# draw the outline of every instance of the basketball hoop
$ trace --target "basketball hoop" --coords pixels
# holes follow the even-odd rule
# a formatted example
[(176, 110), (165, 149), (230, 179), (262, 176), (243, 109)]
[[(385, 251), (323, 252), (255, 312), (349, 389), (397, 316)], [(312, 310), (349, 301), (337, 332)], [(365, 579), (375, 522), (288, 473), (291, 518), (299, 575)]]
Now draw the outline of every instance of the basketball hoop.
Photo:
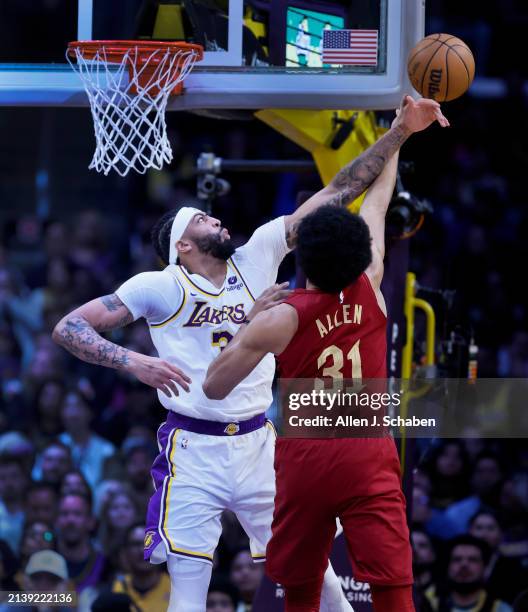
[(132, 169), (142, 174), (150, 168), (160, 169), (172, 160), (172, 151), (167, 135), (165, 116), (169, 96), (181, 94), (184, 80), (197, 61), (203, 58), (203, 48), (199, 45), (177, 42), (139, 41), (80, 41), (69, 43), (66, 57), (73, 69), (80, 75), (90, 102), (96, 139), (96, 149), (89, 168), (108, 175), (112, 168), (123, 177)]

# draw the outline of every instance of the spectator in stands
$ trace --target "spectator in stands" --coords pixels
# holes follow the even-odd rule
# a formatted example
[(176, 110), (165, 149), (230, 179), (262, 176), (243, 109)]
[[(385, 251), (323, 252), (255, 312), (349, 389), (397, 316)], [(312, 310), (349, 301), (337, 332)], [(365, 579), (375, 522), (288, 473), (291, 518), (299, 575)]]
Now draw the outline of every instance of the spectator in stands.
[(66, 258), (60, 257), (53, 257), (48, 260), (46, 271), (46, 284), (41, 288), (34, 291), (40, 295), (43, 319), (45, 320), (45, 329), (52, 330), (57, 321), (56, 316), (65, 311), (73, 303), (72, 282), (74, 271), (74, 267)]
[(37, 452), (41, 452), (47, 444), (51, 442), (58, 436), (61, 431), (61, 421), (60, 412), (65, 390), (64, 383), (59, 379), (50, 379), (44, 381), (36, 391), (35, 398), (36, 415), (31, 425), (31, 437), (36, 447)]
[(58, 505), (58, 495), (57, 490), (53, 485), (42, 482), (31, 483), (26, 495), (26, 519), (29, 523), (38, 521), (54, 526), (56, 518)]
[(450, 505), (445, 512), (445, 517), (449, 519), (455, 526), (458, 534), (466, 533), (469, 526), (469, 522), (472, 516), (483, 506), (496, 507), (498, 503), (501, 483), (503, 476), (503, 470), (500, 464), (499, 458), (494, 453), (487, 451), (483, 451), (477, 458), (474, 467), (471, 479), (471, 486), (473, 494), (461, 500)]
[(447, 583), (444, 590), (433, 586), (429, 588), (426, 594), (434, 611), (449, 612), (458, 612), (462, 610), (469, 612), (481, 612), (493, 610), (493, 612), (512, 612), (512, 608), (504, 602), (496, 599), (485, 590), (485, 569), (489, 559), (489, 549), (486, 543), (470, 535), (462, 535), (454, 539), (451, 544), (448, 556), (447, 575)]
[(249, 548), (242, 548), (235, 553), (231, 563), (230, 572), (230, 580), (234, 586), (238, 589), (243, 605), (240, 610), (244, 612), (249, 612), (256, 592), (259, 586), (264, 572), (264, 568), (262, 563), (254, 563)]
[(412, 517), (411, 521), (414, 528), (420, 528), (426, 531), (432, 537), (444, 540), (449, 539), (457, 535), (456, 527), (450, 519), (445, 517), (445, 511), (431, 507), (429, 496), (421, 485), (415, 484), (413, 488)]
[(413, 573), (416, 587), (423, 591), (427, 590), (434, 583), (434, 570), (436, 559), (436, 553), (429, 535), (422, 529), (414, 528), (411, 532), (411, 537), (413, 553)]
[(431, 503), (432, 507), (441, 509), (458, 500), (467, 495), (468, 489), (469, 472), (467, 455), (462, 442), (455, 440), (446, 440), (435, 449), (431, 463), (430, 471), (432, 487)]
[(526, 474), (519, 474), (506, 480), (503, 484), (499, 498), (500, 500), (500, 506), (499, 510), (502, 521), (504, 536), (504, 541), (501, 548), (504, 555), (509, 557), (513, 557), (519, 559), (525, 568), (528, 568), (528, 484)]
[(108, 499), (114, 494), (126, 490), (127, 486), (124, 480), (110, 479), (106, 479), (99, 484), (95, 492), (94, 503), (94, 514), (98, 517), (100, 517), (103, 506), (107, 503)]
[(0, 264), (0, 323), (5, 322), (9, 324), (21, 354), (21, 363), (22, 369), (27, 368), (34, 357), (34, 335), (40, 330), (42, 323), (38, 306), (30, 297), (20, 274)]
[(105, 569), (105, 557), (95, 549), (91, 541), (91, 535), (95, 527), (95, 523), (89, 499), (78, 495), (68, 495), (60, 499), (56, 525), (58, 550), (65, 559), (67, 564), (69, 577), (73, 582), (78, 593), (82, 593), (86, 589), (98, 586)]
[(66, 473), (72, 469), (72, 461), (69, 447), (57, 440), (48, 444), (43, 451), (40, 457), (37, 458), (32, 474), (34, 479), (51, 485), (59, 489), (62, 480)]
[(65, 396), (61, 413), (63, 425), (65, 430), (59, 437), (62, 443), (70, 448), (74, 466), (83, 473), (93, 490), (102, 479), (105, 461), (114, 454), (115, 450), (113, 445), (93, 432), (90, 425), (93, 415), (88, 399), (78, 390), (71, 390)]
[[(0, 591), (16, 591), (20, 590), (20, 585), (16, 582), (15, 577), (19, 568), (19, 563), (17, 558), (8, 544), (4, 541), (0, 539)], [(0, 610), (4, 612), (3, 607), (3, 603), (0, 597)], [(7, 611), (10, 612), (11, 608)]]
[(20, 548), (20, 564), (24, 568), (33, 554), (42, 550), (54, 550), (56, 543), (56, 539), (51, 525), (39, 521), (35, 522), (28, 522), (25, 524)]
[[(44, 593), (66, 593), (68, 584), (68, 573), (65, 560), (61, 555), (54, 551), (50, 550), (44, 550), (35, 553), (31, 556), (25, 569), (24, 582), (25, 591)], [(35, 606), (23, 606), (23, 610), (35, 612), (71, 612), (71, 606), (49, 606), (44, 604)]]
[(50, 334), (46, 333), (45, 335), (33, 336), (34, 344), (34, 351), (30, 363), (25, 371), (24, 382), (25, 391), (30, 397), (34, 397), (36, 391), (46, 380), (60, 378), (63, 374), (65, 370), (65, 360), (64, 355), (60, 353), (54, 345), (48, 342)]
[(134, 497), (126, 490), (122, 489), (109, 496), (101, 510), (100, 517), (100, 523), (98, 533), (98, 539), (105, 554), (112, 559), (116, 558), (119, 550), (122, 545), (124, 535), (132, 525), (144, 517), (140, 516), (137, 504)]
[(146, 611), (166, 610), (170, 597), (170, 578), (161, 565), (155, 565), (145, 561), (143, 555), (145, 539), (145, 522), (134, 524), (128, 528), (124, 536), (121, 552), (123, 565), (126, 569), (126, 573), (118, 575), (112, 586), (112, 591), (116, 593), (126, 593), (139, 608)]
[(18, 431), (11, 431), (5, 433), (0, 436), (0, 456), (6, 455), (18, 460), (26, 474), (29, 474), (33, 465), (35, 458), (35, 448), (32, 442), (24, 435)]
[(80, 470), (71, 470), (65, 474), (61, 482), (60, 491), (60, 496), (63, 497), (69, 494), (76, 494), (87, 497), (92, 501), (92, 491), (89, 484), (83, 474)]
[(18, 553), (25, 517), (25, 497), (28, 484), (28, 477), (20, 461), (16, 458), (4, 455), (0, 457), (0, 539), (8, 543), (15, 554)]
[(229, 582), (218, 577), (213, 576), (209, 587), (207, 599), (206, 612), (236, 612), (239, 602), (239, 597), (237, 589)]
[(469, 534), (486, 542), (491, 551), (490, 558), (485, 570), (486, 586), (488, 593), (511, 604), (515, 598), (528, 584), (528, 576), (517, 559), (508, 558), (501, 554), (500, 548), (503, 538), (502, 529), (497, 516), (493, 510), (485, 509), (478, 512), (470, 521)]
[(150, 497), (153, 491), (152, 479), (150, 473), (151, 466), (158, 452), (156, 447), (152, 443), (140, 438), (129, 437), (124, 441), (122, 449), (122, 454), (124, 458), (126, 479), (131, 488), (131, 492), (136, 501), (137, 505), (142, 516), (146, 516), (146, 511)]

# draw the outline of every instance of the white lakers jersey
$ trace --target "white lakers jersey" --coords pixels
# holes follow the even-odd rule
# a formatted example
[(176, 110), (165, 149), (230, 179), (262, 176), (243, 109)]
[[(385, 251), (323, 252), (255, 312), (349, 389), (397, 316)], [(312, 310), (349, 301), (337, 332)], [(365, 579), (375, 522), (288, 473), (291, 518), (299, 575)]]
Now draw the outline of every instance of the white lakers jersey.
[(209, 365), (237, 332), (257, 297), (275, 281), (280, 263), (288, 251), (285, 238), (284, 218), (279, 218), (259, 228), (245, 245), (239, 248), (227, 263), (227, 271), (223, 286), (219, 289), (202, 276), (190, 273), (181, 265), (171, 265), (160, 272), (150, 272), (139, 274), (122, 285), (116, 293), (137, 320), (141, 315), (147, 320), (152, 340), (160, 357), (183, 370), (192, 380), (189, 394), (179, 388), (179, 396), (168, 397), (158, 390), (159, 400), (167, 409), (196, 418), (220, 421), (245, 420), (265, 411), (272, 401), (271, 386), (275, 369), (275, 359), (270, 353), (260, 363), (224, 400), (209, 400), (203, 392), (202, 385)]

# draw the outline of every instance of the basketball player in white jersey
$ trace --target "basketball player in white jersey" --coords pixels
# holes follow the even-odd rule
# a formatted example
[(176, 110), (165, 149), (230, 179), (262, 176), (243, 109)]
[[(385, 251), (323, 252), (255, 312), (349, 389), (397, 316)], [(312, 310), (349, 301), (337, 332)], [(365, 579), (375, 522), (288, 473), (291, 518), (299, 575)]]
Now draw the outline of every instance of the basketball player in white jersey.
[[(152, 468), (155, 491), (149, 505), (145, 543), (145, 557), (155, 563), (167, 561), (172, 585), (169, 610), (176, 612), (204, 612), (214, 553), (221, 532), (220, 515), (225, 508), (234, 511), (249, 537), (253, 560), (264, 561), (266, 545), (270, 537), (275, 487), (273, 464), (275, 434), (264, 413), (270, 404), (275, 359), (269, 354), (250, 375), (222, 401), (209, 400), (201, 390), (209, 364), (240, 328), (258, 312), (282, 300), (285, 286), (274, 285), (281, 260), (295, 244), (296, 227), (303, 216), (323, 204), (347, 205), (367, 188), (411, 133), (424, 129), (436, 120), (442, 125), (448, 124), (435, 101), (404, 98), (398, 119), (386, 135), (336, 175), (333, 181), (291, 215), (276, 219), (257, 229), (246, 244), (235, 250), (221, 221), (189, 206), (163, 217), (153, 230), (153, 244), (166, 266), (162, 271), (141, 273), (126, 281), (114, 294), (93, 300), (66, 315), (56, 326), (52, 335), (56, 342), (84, 361), (126, 371), (158, 390), (158, 397), (167, 410), (167, 420), (157, 432), (160, 452)], [(127, 325), (142, 316), (146, 321), (159, 358), (139, 354), (104, 339), (99, 333)], [(328, 569), (323, 588), (321, 610), (336, 612), (351, 610), (332, 568)]]

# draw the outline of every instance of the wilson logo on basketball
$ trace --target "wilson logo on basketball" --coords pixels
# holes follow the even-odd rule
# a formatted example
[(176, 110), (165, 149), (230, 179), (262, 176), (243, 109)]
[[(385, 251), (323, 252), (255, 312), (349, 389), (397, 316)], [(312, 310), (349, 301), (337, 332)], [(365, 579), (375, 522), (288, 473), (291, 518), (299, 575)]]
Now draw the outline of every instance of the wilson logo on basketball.
[(441, 69), (432, 69), (429, 76), (428, 91), (428, 97), (434, 99), (436, 94), (440, 91), (440, 88), (442, 80), (442, 76), (443, 70)]

